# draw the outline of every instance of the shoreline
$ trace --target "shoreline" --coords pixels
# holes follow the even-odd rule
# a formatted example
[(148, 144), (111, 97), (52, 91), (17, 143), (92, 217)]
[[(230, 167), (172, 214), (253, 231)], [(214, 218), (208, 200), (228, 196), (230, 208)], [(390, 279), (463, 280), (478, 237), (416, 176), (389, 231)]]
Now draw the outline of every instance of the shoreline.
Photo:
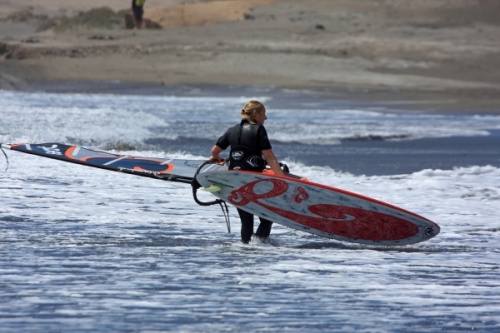
[[(0, 40), (0, 89), (27, 91), (41, 89), (57, 89), (95, 91), (94, 86), (117, 91), (129, 86), (133, 89), (173, 90), (194, 89), (209, 91), (263, 89), (309, 91), (319, 96), (378, 104), (384, 102), (394, 106), (403, 105), (412, 110), (500, 112), (500, 45), (494, 41), (500, 32), (500, 25), (494, 17), (499, 8), (494, 0), (472, 1), (418, 0), (407, 6), (401, 1), (380, 0), (376, 5), (370, 0), (359, 0), (354, 3), (343, 0), (311, 0), (306, 4), (298, 0), (239, 0), (230, 2), (219, 0), (162, 1), (150, 0), (146, 3), (145, 18), (162, 25), (162, 29), (128, 30), (120, 26), (125, 4), (117, 0), (109, 1), (110, 9), (98, 9), (102, 4), (95, 0), (90, 0), (83, 4), (67, 4), (62, 0), (40, 0), (30, 6), (17, 4), (0, 9), (0, 30), (4, 32)], [(115, 27), (81, 26), (82, 18), (95, 19), (104, 13), (119, 21)], [(52, 28), (36, 31), (42, 19), (56, 25)], [(59, 31), (61, 26), (69, 26), (67, 30)]]
[(379, 107), (381, 112), (388, 111), (399, 111), (440, 112), (445, 113), (454, 112), (474, 114), (498, 114), (500, 110), (496, 100), (482, 99), (475, 99), (469, 96), (458, 98), (457, 92), (436, 93), (432, 92), (411, 92), (383, 89), (377, 90), (373, 89), (336, 89), (317, 87), (297, 87), (293, 88), (269, 86), (250, 85), (246, 86), (209, 84), (169, 85), (155, 83), (133, 82), (83, 81), (33, 81), (19, 89), (2, 89), (7, 91), (59, 93), (119, 94), (156, 95), (191, 96), (201, 97), (216, 96), (240, 96), (244, 94), (250, 96), (270, 96), (278, 100), (295, 99), (328, 100), (333, 103), (372, 108)]

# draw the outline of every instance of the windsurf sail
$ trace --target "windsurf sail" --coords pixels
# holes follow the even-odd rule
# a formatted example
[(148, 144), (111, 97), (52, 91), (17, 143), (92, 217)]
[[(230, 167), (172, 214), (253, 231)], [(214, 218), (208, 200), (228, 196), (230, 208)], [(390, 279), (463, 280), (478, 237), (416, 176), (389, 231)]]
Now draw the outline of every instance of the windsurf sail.
[[(22, 143), (17, 143), (13, 144), (1, 144), (1, 148), (3, 148), (58, 160), (107, 170), (120, 172), (158, 179), (177, 182), (187, 183), (191, 183), (196, 172), (204, 160), (191, 160), (142, 157), (117, 154), (85, 148), (80, 146), (57, 143), (42, 143), (38, 144)], [(206, 165), (206, 171), (213, 168), (224, 168), (222, 165)]]

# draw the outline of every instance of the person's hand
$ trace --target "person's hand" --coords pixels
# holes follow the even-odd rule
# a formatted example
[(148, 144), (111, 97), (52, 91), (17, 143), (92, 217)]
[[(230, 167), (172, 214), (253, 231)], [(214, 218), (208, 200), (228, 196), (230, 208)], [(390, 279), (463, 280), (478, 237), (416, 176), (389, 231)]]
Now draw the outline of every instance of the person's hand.
[(217, 164), (223, 164), (224, 162), (224, 160), (220, 158), (211, 157), (209, 161), (210, 163)]

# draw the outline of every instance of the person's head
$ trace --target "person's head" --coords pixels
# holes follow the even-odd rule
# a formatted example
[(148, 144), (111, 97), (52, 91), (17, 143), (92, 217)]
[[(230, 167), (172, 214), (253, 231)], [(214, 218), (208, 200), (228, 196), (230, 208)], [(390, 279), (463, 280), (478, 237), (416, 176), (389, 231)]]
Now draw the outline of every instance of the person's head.
[(243, 119), (247, 120), (250, 124), (258, 124), (263, 125), (266, 119), (267, 119), (265, 106), (260, 102), (255, 100), (251, 100), (246, 103), (241, 111), (241, 115)]

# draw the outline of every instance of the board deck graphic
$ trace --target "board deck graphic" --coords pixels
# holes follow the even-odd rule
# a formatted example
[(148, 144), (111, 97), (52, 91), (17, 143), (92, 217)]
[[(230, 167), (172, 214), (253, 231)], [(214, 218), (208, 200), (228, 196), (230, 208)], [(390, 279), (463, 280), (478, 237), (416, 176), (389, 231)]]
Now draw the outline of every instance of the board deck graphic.
[(273, 176), (260, 173), (245, 171), (209, 171), (198, 174), (196, 178), (202, 186), (207, 187), (214, 185), (221, 189), (211, 193), (233, 205), (256, 215), (261, 216), (284, 225), (318, 235), (339, 240), (370, 245), (381, 245), (388, 246), (407, 245), (427, 240), (437, 235), (440, 230), (438, 225), (418, 215), (395, 206), (358, 194), (296, 178)]
[[(167, 159), (114, 154), (107, 152), (89, 149), (80, 146), (55, 143), (46, 143), (36, 144), (23, 143), (19, 144), (2, 144), (1, 147), (4, 148), (54, 159), (113, 171), (121, 172), (165, 180), (190, 183), (197, 169), (204, 161), (200, 160)], [(225, 167), (217, 165), (207, 165), (205, 169), (225, 169)]]

